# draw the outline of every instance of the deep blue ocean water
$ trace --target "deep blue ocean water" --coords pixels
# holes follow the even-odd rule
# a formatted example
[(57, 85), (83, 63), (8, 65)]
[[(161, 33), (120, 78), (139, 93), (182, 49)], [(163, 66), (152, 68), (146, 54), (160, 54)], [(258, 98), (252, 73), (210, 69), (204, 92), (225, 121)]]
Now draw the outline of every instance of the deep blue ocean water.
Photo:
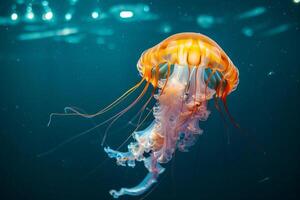
[[(136, 185), (147, 172), (141, 164), (133, 169), (117, 166), (112, 158), (108, 160), (100, 143), (107, 126), (102, 126), (46, 155), (37, 156), (51, 149), (70, 138), (94, 126), (133, 101), (140, 91), (137, 92), (110, 113), (90, 120), (77, 117), (55, 117), (48, 128), (47, 123), (51, 112), (63, 112), (64, 106), (75, 106), (89, 113), (95, 112), (107, 105), (140, 80), (136, 64), (142, 52), (158, 43), (170, 35), (181, 32), (199, 32), (211, 37), (222, 47), (240, 71), (240, 81), (237, 90), (228, 96), (228, 106), (231, 114), (242, 128), (237, 130), (228, 120), (226, 126), (212, 102), (209, 104), (210, 116), (207, 121), (199, 123), (204, 132), (188, 153), (177, 152), (172, 161), (165, 165), (166, 171), (160, 178), (154, 189), (147, 196), (134, 197), (126, 196), (122, 199), (225, 199), (299, 199), (300, 141), (299, 99), (300, 95), (300, 62), (299, 58), (300, 32), (300, 4), (295, 0), (238, 1), (194, 0), (135, 1), (49, 0), (47, 7), (39, 1), (25, 1), (2, 1), (0, 7), (0, 86), (1, 90), (0, 107), (1, 116), (0, 143), (0, 198), (4, 200), (14, 199), (27, 200), (112, 199), (108, 191), (113, 188)], [(115, 148), (123, 142), (135, 127), (128, 122), (143, 104), (141, 102), (117, 122), (110, 131), (105, 144)], [(50, 8), (52, 15), (43, 16)], [(127, 16), (121, 15), (121, 11), (127, 11)], [(151, 122), (151, 118), (145, 122), (145, 126)]]

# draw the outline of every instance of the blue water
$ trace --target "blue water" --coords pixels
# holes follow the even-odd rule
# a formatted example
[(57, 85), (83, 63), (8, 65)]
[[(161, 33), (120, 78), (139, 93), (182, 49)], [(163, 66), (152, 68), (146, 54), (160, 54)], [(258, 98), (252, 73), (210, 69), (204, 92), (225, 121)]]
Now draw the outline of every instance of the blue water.
[[(49, 6), (54, 17), (48, 20), (42, 17), (44, 11), (41, 3), (33, 0), (32, 9), (35, 15), (33, 20), (26, 18), (30, 0), (17, 4), (13, 1), (4, 1), (0, 8), (0, 86), (1, 90), (0, 109), (1, 115), (0, 161), (1, 199), (59, 200), (64, 199), (112, 199), (108, 192), (112, 188), (135, 185), (147, 174), (142, 164), (133, 169), (117, 166), (114, 160), (107, 158), (100, 143), (107, 126), (102, 126), (48, 154), (39, 157), (38, 155), (49, 150), (75, 135), (92, 127), (133, 101), (139, 91), (135, 93), (118, 108), (104, 116), (90, 120), (77, 117), (55, 117), (48, 128), (49, 113), (62, 112), (65, 106), (75, 106), (89, 113), (95, 112), (107, 105), (140, 80), (136, 65), (141, 53), (174, 33), (183, 32), (200, 32), (214, 39), (225, 51), (238, 68), (240, 73), (240, 81), (238, 89), (228, 96), (228, 106), (231, 114), (240, 125), (241, 129), (236, 128), (227, 120), (226, 126), (212, 102), (208, 105), (212, 113), (208, 120), (199, 124), (205, 132), (188, 153), (177, 152), (171, 162), (165, 165), (166, 171), (160, 178), (154, 189), (145, 198), (148, 199), (299, 199), (299, 184), (300, 122), (299, 118), (300, 76), (299, 48), (300, 42), (300, 4), (293, 0), (281, 1), (237, 1), (196, 0), (174, 1), (119, 1), (73, 1), (49, 1)], [(129, 121), (142, 105), (141, 102), (117, 122), (110, 131), (105, 144), (115, 148), (123, 142), (135, 127)], [(120, 16), (121, 11), (131, 11), (126, 15)], [(137, 199), (145, 197), (126, 197), (122, 199)], [(70, 11), (72, 20), (64, 17)], [(145, 126), (152, 121), (145, 121)], [(91, 15), (95, 11), (98, 15)]]

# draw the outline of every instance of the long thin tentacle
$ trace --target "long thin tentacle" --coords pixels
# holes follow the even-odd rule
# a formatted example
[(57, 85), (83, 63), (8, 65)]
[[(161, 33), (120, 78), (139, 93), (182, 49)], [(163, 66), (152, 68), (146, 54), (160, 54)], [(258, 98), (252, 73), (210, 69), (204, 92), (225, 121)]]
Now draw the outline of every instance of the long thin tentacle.
[[(48, 120), (47, 126), (50, 126), (52, 119), (55, 116), (79, 116), (77, 115), (87, 118), (92, 118), (96, 116), (100, 115), (110, 110), (116, 106), (120, 103), (125, 99), (141, 85), (144, 80), (143, 78), (141, 81), (128, 90), (113, 102), (104, 108), (97, 112), (93, 114), (86, 114), (81, 112), (77, 109), (73, 107), (67, 107), (63, 110), (65, 110), (65, 113), (51, 113), (49, 117), (49, 122)], [(66, 113), (69, 111), (71, 111), (71, 113)]]
[(168, 82), (170, 76), (171, 70), (171, 65), (168, 61), (167, 65), (168, 65), (166, 80), (161, 90), (160, 94), (163, 94), (165, 88)]
[(77, 139), (78, 138), (83, 136), (89, 133), (99, 127), (105, 124), (114, 119), (114, 116), (100, 123), (93, 127), (78, 134), (77, 134), (74, 136), (60, 143), (53, 148), (45, 152), (38, 154), (37, 157), (42, 157), (50, 154), (54, 152), (65, 145)]
[(143, 97), (147, 90), (149, 86), (150, 82), (147, 82), (141, 94), (139, 95), (135, 101), (134, 101), (127, 107), (118, 113), (113, 116), (112, 118), (114, 118), (110, 124), (108, 126), (104, 134), (103, 139), (101, 143), (102, 147), (105, 141), (109, 130), (114, 123), (125, 113), (130, 109)]
[[(45, 152), (38, 154), (37, 157), (42, 157), (50, 154), (54, 152), (58, 149), (71, 142), (82, 136), (86, 135), (87, 134), (99, 127), (113, 120), (116, 116), (115, 114), (114, 116), (113, 116), (97, 125), (74, 136), (60, 143), (53, 148)], [(102, 113), (100, 111), (92, 115), (96, 116), (103, 113), (120, 103), (123, 100), (131, 93), (137, 88), (141, 85), (144, 80), (143, 78), (140, 82), (126, 92), (111, 104), (102, 110)], [(48, 127), (50, 125), (52, 116), (57, 115), (64, 116), (69, 115), (93, 116), (91, 115), (89, 115), (84, 112), (80, 111), (79, 113), (80, 108), (75, 108), (72, 110), (78, 112), (76, 113), (53, 113), (50, 115), (50, 119), (48, 123)]]

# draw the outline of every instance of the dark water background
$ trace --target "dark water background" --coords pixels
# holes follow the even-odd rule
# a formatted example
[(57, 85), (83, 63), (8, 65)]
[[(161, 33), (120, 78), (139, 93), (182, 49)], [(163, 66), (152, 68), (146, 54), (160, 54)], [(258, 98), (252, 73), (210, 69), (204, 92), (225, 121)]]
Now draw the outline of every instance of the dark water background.
[[(37, 155), (50, 149), (65, 140), (101, 122), (107, 115), (89, 121), (78, 117), (56, 117), (49, 128), (46, 126), (50, 112), (63, 112), (63, 107), (73, 105), (91, 113), (110, 103), (140, 79), (136, 69), (136, 62), (143, 51), (174, 33), (191, 31), (204, 33), (215, 40), (226, 52), (240, 70), (240, 83), (237, 90), (228, 97), (228, 105), (231, 113), (248, 134), (229, 125), (227, 129), (213, 104), (208, 105), (212, 113), (208, 120), (199, 124), (205, 132), (187, 154), (178, 152), (170, 163), (166, 164), (166, 172), (160, 177), (158, 185), (145, 199), (299, 199), (299, 174), (300, 133), (299, 106), (300, 88), (299, 33), (300, 5), (291, 0), (283, 1), (243, 1), (197, 0), (167, 1), (142, 1), (159, 17), (154, 20), (140, 20), (126, 22), (111, 18), (94, 22), (88, 22), (81, 20), (94, 2), (88, 0), (77, 7), (77, 18), (71, 23), (83, 33), (85, 38), (76, 43), (67, 43), (49, 38), (20, 41), (17, 36), (24, 32), (25, 23), (0, 25), (0, 86), (1, 90), (0, 107), (1, 116), (0, 149), (0, 199), (56, 200), (67, 199), (112, 199), (108, 193), (109, 189), (135, 185), (147, 172), (140, 163), (135, 169), (116, 166), (114, 160), (107, 159), (100, 144), (106, 126), (101, 127), (90, 133), (48, 155), (41, 157)], [(118, 121), (111, 130), (105, 145), (116, 147), (121, 144), (134, 128), (127, 123), (142, 104), (140, 104)], [(85, 32), (100, 27), (113, 30), (113, 34), (104, 37), (104, 44), (98, 45), (94, 35)], [(257, 7), (263, 7), (267, 11), (261, 15), (245, 18), (239, 18), (240, 14)], [(122, 1), (100, 2), (101, 9), (105, 11), (115, 4), (135, 4), (139, 1)], [(1, 2), (1, 16), (9, 16), (12, 1)], [(197, 16), (202, 15), (215, 16), (213, 24), (209, 19), (203, 24), (197, 20)], [(56, 1), (49, 1), (57, 11), (63, 13), (65, 8)], [(47, 28), (52, 29), (65, 26), (63, 22), (58, 21)], [(269, 31), (281, 25), (289, 28), (275, 32)], [(122, 104), (122, 108), (133, 100), (138, 92)], [(255, 31), (245, 32), (245, 27), (252, 27)], [(139, 199), (127, 196), (122, 199)], [(104, 164), (94, 170), (100, 163)], [(227, 133), (230, 139), (229, 145)]]

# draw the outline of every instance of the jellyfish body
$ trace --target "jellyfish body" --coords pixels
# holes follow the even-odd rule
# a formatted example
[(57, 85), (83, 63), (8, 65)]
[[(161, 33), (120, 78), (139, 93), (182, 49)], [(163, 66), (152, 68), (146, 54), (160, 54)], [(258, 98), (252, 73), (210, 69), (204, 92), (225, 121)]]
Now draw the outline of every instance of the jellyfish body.
[(224, 51), (211, 39), (201, 34), (195, 33), (180, 33), (172, 36), (144, 52), (138, 62), (137, 67), (141, 75), (146, 82), (151, 84), (157, 93), (154, 96), (157, 101), (157, 103), (153, 109), (154, 121), (144, 130), (134, 132), (133, 135), (134, 142), (129, 143), (127, 152), (121, 152), (107, 147), (103, 148), (110, 158), (115, 158), (118, 165), (125, 166), (134, 167), (136, 162), (143, 162), (145, 167), (149, 171), (146, 176), (137, 186), (129, 188), (122, 188), (119, 190), (111, 190), (110, 194), (115, 198), (125, 195), (140, 195), (147, 191), (157, 180), (158, 176), (166, 170), (160, 165), (171, 160), (176, 149), (185, 152), (193, 145), (198, 137), (203, 132), (199, 125), (199, 121), (206, 121), (210, 113), (207, 109), (207, 101), (214, 98), (220, 98), (226, 106), (226, 98), (228, 94), (235, 90), (238, 84), (238, 71)]

